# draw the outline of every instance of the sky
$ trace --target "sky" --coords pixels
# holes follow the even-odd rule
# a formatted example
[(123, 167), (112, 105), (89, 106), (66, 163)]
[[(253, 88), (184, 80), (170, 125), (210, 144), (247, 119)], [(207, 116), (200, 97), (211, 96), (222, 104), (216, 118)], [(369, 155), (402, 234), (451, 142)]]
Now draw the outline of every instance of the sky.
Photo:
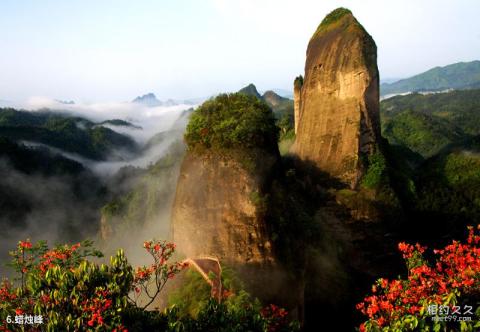
[(378, 49), (378, 64), (382, 79), (408, 77), (434, 67), (461, 61), (480, 60), (480, 0), (403, 0), (399, 1), (369, 0), (336, 1), (332, 0), (83, 0), (64, 1), (60, 0), (0, 0), (0, 100), (18, 101), (41, 97), (82, 102), (126, 101), (148, 92), (154, 92), (159, 99), (179, 99), (204, 97), (226, 91), (235, 91), (252, 81), (260, 90), (275, 89), (291, 89), (294, 77), (303, 74), (306, 48), (310, 37), (326, 14), (339, 6), (348, 7), (376, 41)]

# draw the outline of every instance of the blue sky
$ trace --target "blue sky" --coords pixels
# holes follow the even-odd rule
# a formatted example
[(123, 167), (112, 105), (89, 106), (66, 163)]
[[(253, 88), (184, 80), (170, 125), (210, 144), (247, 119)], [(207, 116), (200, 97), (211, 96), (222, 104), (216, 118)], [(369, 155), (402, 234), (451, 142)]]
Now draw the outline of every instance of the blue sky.
[(134, 0), (84, 0), (80, 1), (42, 0), (0, 0), (0, 99), (19, 101), (35, 96), (88, 102), (129, 100), (140, 94), (153, 91), (160, 99), (202, 97), (224, 91), (233, 91), (253, 81), (261, 90), (276, 88), (290, 89), (294, 77), (303, 72), (307, 44), (311, 35), (326, 14), (340, 5), (348, 7), (376, 40), (381, 78), (406, 77), (439, 65), (480, 59), (480, 2), (476, 0), (408, 0), (396, 1), (352, 0), (348, 1), (320, 0)]

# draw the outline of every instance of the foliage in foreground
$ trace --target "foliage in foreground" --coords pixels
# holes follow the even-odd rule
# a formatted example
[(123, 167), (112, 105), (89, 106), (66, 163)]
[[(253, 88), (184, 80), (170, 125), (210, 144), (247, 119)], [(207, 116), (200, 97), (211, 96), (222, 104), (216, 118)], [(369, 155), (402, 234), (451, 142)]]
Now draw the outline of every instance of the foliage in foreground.
[[(179, 331), (292, 331), (297, 329), (297, 325), (287, 321), (287, 311), (273, 305), (261, 309), (247, 303), (237, 310), (231, 310), (226, 303), (209, 300), (195, 318), (181, 316), (176, 306), (167, 307), (163, 312), (147, 310), (164, 288), (165, 284), (188, 265), (181, 262), (168, 263), (175, 250), (174, 244), (163, 241), (145, 241), (144, 247), (153, 260), (152, 264), (134, 269), (128, 262), (121, 248), (110, 260), (110, 265), (93, 263), (89, 258), (102, 257), (101, 253), (91, 247), (92, 243), (88, 241), (71, 245), (62, 245), (49, 249), (44, 241), (33, 245), (29, 240), (19, 242), (16, 250), (11, 252), (12, 258), (11, 265), (20, 276), (12, 282), (5, 279), (0, 285), (0, 331), (14, 331), (25, 327), (31, 331)], [(20, 318), (25, 325), (18, 323)]]
[(368, 317), (367, 321), (361, 324), (360, 331), (383, 331), (387, 332), (416, 331), (478, 331), (480, 327), (480, 236), (470, 227), (467, 242), (463, 243), (455, 241), (440, 250), (433, 251), (437, 257), (431, 264), (424, 256), (426, 248), (416, 244), (415, 246), (404, 243), (399, 243), (399, 249), (402, 253), (407, 265), (408, 275), (406, 279), (399, 278), (395, 280), (379, 279), (372, 289), (373, 295), (367, 297), (356, 306), (362, 313)]

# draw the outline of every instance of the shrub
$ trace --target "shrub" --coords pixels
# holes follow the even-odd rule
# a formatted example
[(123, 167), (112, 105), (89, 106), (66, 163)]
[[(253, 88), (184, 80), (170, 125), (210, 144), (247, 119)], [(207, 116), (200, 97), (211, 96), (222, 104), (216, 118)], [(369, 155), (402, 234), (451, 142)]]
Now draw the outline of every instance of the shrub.
[(62, 330), (67, 331), (77, 330), (81, 328), (102, 326), (111, 330), (123, 328), (120, 313), (127, 305), (127, 295), (130, 289), (133, 278), (132, 271), (124, 256), (123, 251), (119, 251), (116, 256), (111, 258), (111, 266), (100, 265), (87, 261), (86, 257), (100, 257), (101, 253), (90, 249), (91, 242), (85, 242), (81, 244), (58, 246), (49, 250), (44, 241), (33, 245), (28, 241), (20, 241), (16, 250), (11, 253), (13, 259), (11, 264), (20, 275), (20, 287), (15, 287), (5, 280), (0, 291), (3, 295), (0, 306), (1, 319), (0, 326), (14, 313), (18, 315), (24, 314), (42, 316), (44, 325), (37, 325), (48, 331)]
[[(125, 330), (122, 320), (124, 311), (137, 305), (138, 294), (144, 291), (147, 295), (147, 303), (139, 309), (143, 310), (148, 307), (163, 288), (168, 279), (172, 278), (184, 265), (180, 263), (169, 264), (168, 260), (174, 252), (174, 245), (166, 242), (147, 241), (144, 245), (155, 261), (149, 266), (141, 267), (134, 273), (122, 250), (118, 250), (116, 256), (110, 258), (110, 266), (103, 264), (99, 265), (86, 258), (103, 256), (100, 252), (91, 248), (92, 242), (86, 241), (72, 245), (61, 245), (49, 250), (45, 242), (40, 242), (34, 245), (28, 240), (19, 242), (16, 250), (11, 252), (13, 258), (11, 265), (20, 276), (15, 280), (20, 284), (17, 286), (5, 279), (0, 288), (0, 331), (7, 330), (12, 326), (7, 322), (12, 322), (12, 314), (41, 317), (43, 321), (31, 326), (48, 331), (70, 331), (84, 329), (119, 331)], [(130, 298), (131, 293), (136, 294)]]
[[(34, 245), (28, 240), (19, 242), (17, 247), (11, 254), (13, 258), (11, 265), (20, 276), (12, 282), (5, 280), (0, 284), (0, 331), (10, 331), (16, 328), (22, 328), (12, 316), (16, 316), (32, 320), (26, 327), (32, 331), (138, 331), (238, 331), (269, 332), (294, 331), (298, 330), (298, 323), (287, 320), (287, 312), (279, 307), (271, 305), (261, 310), (258, 302), (250, 303), (242, 291), (236, 296), (227, 291), (223, 292), (224, 298), (220, 303), (211, 298), (203, 305), (195, 318), (181, 315), (176, 305), (167, 308), (162, 312), (145, 310), (152, 304), (167, 282), (185, 267), (184, 263), (168, 263), (175, 250), (174, 244), (163, 241), (145, 241), (144, 247), (153, 260), (152, 264), (133, 269), (121, 249), (110, 260), (110, 265), (99, 265), (87, 259), (102, 256), (100, 252), (91, 248), (92, 242), (86, 241), (72, 245), (59, 245), (50, 250), (44, 241)], [(146, 302), (142, 304), (138, 301), (142, 294)]]
[(386, 175), (386, 168), (387, 168), (385, 159), (382, 153), (377, 152), (370, 156), (369, 157), (369, 163), (367, 171), (364, 176), (362, 181), (362, 185), (368, 188), (375, 188), (379, 186)]

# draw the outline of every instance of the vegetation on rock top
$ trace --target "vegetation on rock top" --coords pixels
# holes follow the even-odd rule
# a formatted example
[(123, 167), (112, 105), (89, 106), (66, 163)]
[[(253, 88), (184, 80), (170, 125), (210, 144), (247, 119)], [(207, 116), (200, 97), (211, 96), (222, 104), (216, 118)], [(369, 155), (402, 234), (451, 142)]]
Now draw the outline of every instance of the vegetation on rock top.
[(278, 138), (278, 128), (275, 124), (275, 119), (271, 110), (265, 103), (258, 98), (241, 93), (235, 93), (231, 94), (222, 94), (213, 99), (207, 101), (194, 111), (187, 126), (186, 132), (184, 137), (189, 149), (194, 149), (200, 147), (208, 149), (241, 148), (260, 148), (268, 150), (275, 150)]
[(297, 76), (294, 81), (294, 87), (297, 88), (301, 88), (303, 85), (304, 81), (304, 77), (301, 75), (299, 76)]
[[(312, 34), (311, 40), (313, 39), (322, 33), (329, 31), (340, 26), (353, 28), (353, 30), (349, 30), (349, 32), (353, 32), (358, 29), (366, 34), (366, 37), (373, 41), (373, 40), (360, 23), (355, 18), (350, 10), (342, 7), (341, 7), (334, 10), (327, 15), (322, 21), (313, 35)], [(350, 19), (346, 19), (349, 17)]]
[(334, 10), (327, 15), (322, 21), (317, 30), (315, 34), (321, 31), (322, 31), (331, 25), (338, 22), (341, 19), (346, 15), (352, 15), (352, 12), (348, 9), (341, 7)]

